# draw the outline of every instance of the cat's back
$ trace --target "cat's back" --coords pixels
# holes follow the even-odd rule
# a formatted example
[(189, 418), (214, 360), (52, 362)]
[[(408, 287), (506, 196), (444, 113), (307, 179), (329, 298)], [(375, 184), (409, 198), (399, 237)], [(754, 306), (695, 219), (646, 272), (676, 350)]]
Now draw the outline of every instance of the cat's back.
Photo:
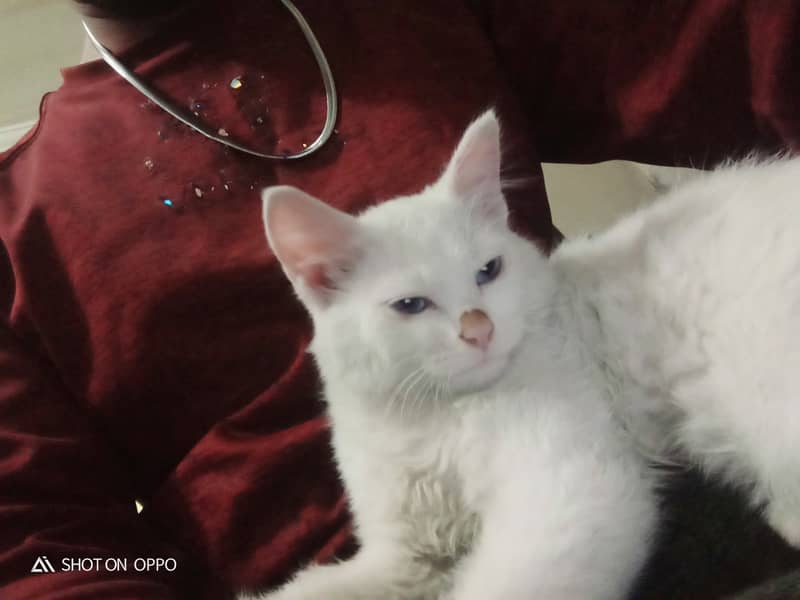
[(660, 298), (657, 304), (681, 307), (706, 323), (728, 319), (724, 326), (755, 324), (764, 311), (769, 311), (773, 318), (790, 318), (800, 286), (800, 159), (785, 159), (759, 163), (752, 161), (732, 165), (703, 176), (675, 189), (663, 199), (633, 219), (634, 229), (640, 219), (640, 275), (650, 298)]
[(800, 158), (761, 162), (749, 161), (733, 164), (695, 178), (675, 188), (653, 204), (623, 219), (609, 230), (594, 237), (567, 242), (552, 258), (557, 267), (580, 286), (601, 290), (619, 299), (630, 298), (635, 302), (656, 306), (715, 311), (750, 301), (768, 305), (778, 298), (800, 291), (800, 178)]
[(741, 397), (748, 406), (758, 398), (795, 397), (800, 390), (794, 368), (800, 355), (800, 159), (784, 159), (765, 162), (744, 162), (701, 175), (672, 191), (656, 203), (628, 217), (600, 236), (568, 242), (552, 256), (553, 265), (569, 285), (586, 323), (595, 323), (593, 343), (614, 375), (615, 395), (636, 401), (625, 411), (660, 414), (661, 400), (695, 402), (690, 398)]
[[(800, 158), (762, 162), (750, 161), (733, 164), (695, 178), (671, 191), (664, 198), (631, 219), (635, 228), (637, 219), (641, 222), (642, 239), (649, 258), (655, 265), (665, 262), (673, 254), (710, 269), (722, 269), (722, 274), (731, 276), (731, 266), (736, 263), (735, 273), (742, 274), (742, 267), (766, 266), (785, 259), (795, 261), (800, 243), (795, 243), (795, 233), (800, 225)], [(620, 230), (627, 224), (621, 222)]]

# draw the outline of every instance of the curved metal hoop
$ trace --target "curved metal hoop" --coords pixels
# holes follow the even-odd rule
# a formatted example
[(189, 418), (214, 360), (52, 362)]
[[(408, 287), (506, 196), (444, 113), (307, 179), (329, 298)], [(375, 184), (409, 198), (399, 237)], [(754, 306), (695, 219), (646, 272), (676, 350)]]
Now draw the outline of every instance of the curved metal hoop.
[(312, 154), (321, 148), (330, 138), (333, 133), (338, 113), (338, 102), (334, 78), (322, 48), (302, 14), (290, 0), (280, 0), (295, 19), (309, 44), (320, 69), (326, 96), (326, 120), (318, 137), (300, 152), (279, 155), (264, 153), (242, 145), (220, 134), (185, 110), (177, 106), (162, 96), (148, 84), (129, 69), (109, 50), (98, 40), (84, 20), (83, 25), (89, 39), (105, 62), (125, 80), (156, 105), (192, 129), (212, 140), (241, 152), (262, 158), (277, 160), (296, 160)]

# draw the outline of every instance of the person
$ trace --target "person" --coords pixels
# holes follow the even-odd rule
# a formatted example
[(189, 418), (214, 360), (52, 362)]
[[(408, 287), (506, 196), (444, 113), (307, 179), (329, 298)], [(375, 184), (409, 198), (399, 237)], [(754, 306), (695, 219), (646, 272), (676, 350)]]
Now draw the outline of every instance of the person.
[[(276, 183), (294, 185), (349, 212), (418, 189), (437, 178), (465, 125), (489, 105), (497, 106), (504, 128), (504, 171), (514, 227), (547, 249), (559, 239), (550, 219), (539, 159), (581, 162), (625, 157), (663, 163), (710, 162), (744, 150), (794, 147), (797, 136), (797, 5), (787, 2), (572, 3), (459, 0), (323, 3), (297, 0), (330, 63), (339, 93), (340, 115), (333, 138), (317, 152), (298, 161), (264, 160), (234, 151), (181, 125), (98, 60), (63, 70), (63, 87), (43, 99), (39, 123), (14, 147), (0, 156), (0, 308), (0, 598), (223, 599), (240, 590), (276, 586), (309, 560), (328, 561), (354, 552), (346, 501), (332, 461), (316, 372), (307, 352), (311, 326), (264, 241), (259, 191)], [(102, 43), (160, 93), (232, 139), (277, 154), (298, 152), (319, 133), (327, 115), (321, 72), (297, 23), (280, 2), (77, 0), (76, 5)]]

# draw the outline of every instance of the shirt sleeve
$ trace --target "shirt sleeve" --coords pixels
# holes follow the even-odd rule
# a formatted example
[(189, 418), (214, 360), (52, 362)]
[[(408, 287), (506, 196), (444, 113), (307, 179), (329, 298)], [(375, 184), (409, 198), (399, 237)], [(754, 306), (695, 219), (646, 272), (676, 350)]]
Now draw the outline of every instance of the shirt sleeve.
[[(4, 323), (0, 326), (0, 598), (150, 600), (185, 597), (188, 589), (185, 583), (191, 569), (187, 556), (149, 531), (144, 518), (136, 513), (133, 494), (126, 487), (126, 478), (109, 444), (104, 443), (102, 432), (66, 393), (49, 367), (32, 357)], [(147, 559), (172, 559), (169, 565), (151, 562)]]
[(513, 85), (531, 122), (541, 160), (557, 162), (593, 162), (617, 158), (672, 165), (710, 167), (727, 157), (740, 157), (752, 151), (770, 153), (797, 146), (800, 139), (800, 114), (797, 109), (800, 92), (800, 4), (792, 0), (764, 2), (757, 0), (648, 2), (625, 0), (589, 2), (473, 0), (496, 49), (498, 61)]

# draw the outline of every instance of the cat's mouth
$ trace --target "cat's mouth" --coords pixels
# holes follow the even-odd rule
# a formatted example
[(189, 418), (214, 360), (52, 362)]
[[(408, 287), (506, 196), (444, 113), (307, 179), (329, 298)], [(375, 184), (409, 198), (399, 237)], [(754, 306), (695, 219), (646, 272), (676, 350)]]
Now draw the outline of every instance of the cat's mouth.
[(459, 393), (464, 393), (480, 391), (489, 387), (499, 379), (506, 370), (510, 362), (510, 354), (495, 354), (484, 352), (477, 360), (456, 372), (450, 374), (450, 385), (453, 390)]

